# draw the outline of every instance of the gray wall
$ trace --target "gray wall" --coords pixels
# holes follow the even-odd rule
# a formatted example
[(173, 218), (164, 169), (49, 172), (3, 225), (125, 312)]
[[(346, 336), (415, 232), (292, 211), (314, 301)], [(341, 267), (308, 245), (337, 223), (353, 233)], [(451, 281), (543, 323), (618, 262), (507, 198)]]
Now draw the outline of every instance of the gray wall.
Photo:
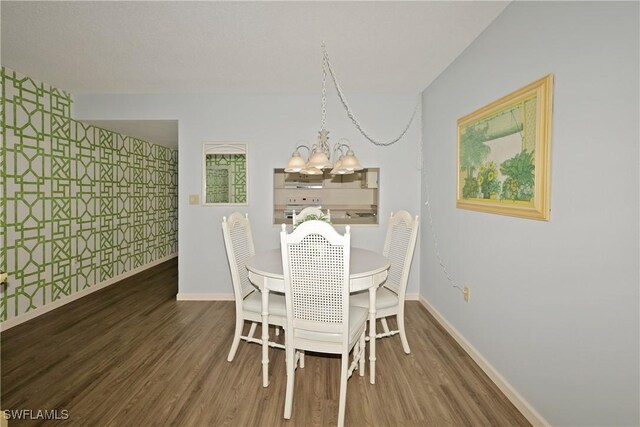
[[(473, 44), (423, 93), (423, 139), (424, 149), (422, 197), (425, 203), (428, 182), (434, 223), (443, 259), (456, 282), (472, 287), (472, 300), (466, 305), (461, 294), (448, 283), (436, 259), (433, 241), (427, 222), (422, 225), (421, 293), (507, 380), (552, 425), (639, 425), (639, 416), (639, 132), (639, 3), (513, 2)], [(551, 222), (536, 221), (455, 209), (456, 119), (550, 72), (555, 76), (552, 147)], [(424, 204), (421, 217), (428, 218)]]
[[(187, 297), (231, 297), (233, 292), (220, 224), (223, 216), (235, 211), (249, 212), (257, 251), (279, 247), (279, 226), (273, 226), (273, 168), (284, 167), (300, 138), (314, 143), (320, 126), (319, 95), (249, 94), (186, 95), (81, 95), (76, 97), (76, 117), (83, 119), (103, 120), (152, 119), (177, 119), (179, 123), (178, 215), (179, 229), (179, 292)], [(327, 125), (332, 146), (343, 137), (349, 138), (356, 154), (363, 166), (380, 168), (380, 226), (354, 226), (351, 232), (353, 245), (382, 251), (389, 212), (405, 209), (415, 214), (419, 211), (421, 127), (419, 120), (415, 121), (402, 141), (390, 147), (377, 147), (366, 141), (350, 123), (335, 94), (328, 98)], [(212, 206), (188, 205), (189, 194), (200, 194), (202, 182), (202, 142), (248, 142), (249, 206)], [(383, 141), (392, 139), (398, 135), (413, 111), (418, 94), (347, 94), (351, 106), (370, 132)], [(419, 290), (419, 262), (414, 262), (408, 288), (409, 293), (417, 294)]]

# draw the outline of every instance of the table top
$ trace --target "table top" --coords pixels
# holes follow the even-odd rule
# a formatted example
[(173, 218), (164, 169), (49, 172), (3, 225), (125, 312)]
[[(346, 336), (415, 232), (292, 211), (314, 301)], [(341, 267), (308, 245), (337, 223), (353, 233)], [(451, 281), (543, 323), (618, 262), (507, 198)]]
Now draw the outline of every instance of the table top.
[[(390, 264), (389, 260), (381, 254), (365, 249), (352, 247), (350, 254), (350, 280), (371, 276), (389, 269)], [(270, 278), (284, 280), (281, 248), (258, 252), (253, 256), (247, 259), (246, 264), (247, 269), (252, 272)]]

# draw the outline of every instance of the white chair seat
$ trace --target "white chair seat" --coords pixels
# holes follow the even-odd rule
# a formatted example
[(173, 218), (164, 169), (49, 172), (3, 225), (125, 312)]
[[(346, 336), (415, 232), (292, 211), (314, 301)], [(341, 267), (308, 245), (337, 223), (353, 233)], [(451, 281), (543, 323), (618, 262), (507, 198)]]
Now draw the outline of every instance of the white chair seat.
[[(268, 308), (270, 316), (277, 316), (285, 318), (286, 316), (286, 307), (284, 295), (269, 293), (269, 304)], [(254, 291), (245, 298), (243, 302), (243, 306), (244, 310), (256, 313), (262, 313), (262, 294), (258, 291)]]
[[(368, 309), (360, 307), (350, 306), (349, 319), (349, 342), (350, 344), (357, 340), (362, 333), (364, 329), (368, 315)], [(296, 338), (325, 342), (333, 342), (338, 343), (342, 341), (342, 335), (337, 333), (335, 334), (324, 332), (314, 331), (302, 329), (295, 329), (294, 332)]]
[[(376, 293), (376, 310), (397, 306), (399, 302), (399, 299), (397, 294), (383, 286), (379, 288)], [(351, 305), (361, 307), (369, 308), (369, 292), (367, 291), (366, 291), (351, 295), (350, 300)]]

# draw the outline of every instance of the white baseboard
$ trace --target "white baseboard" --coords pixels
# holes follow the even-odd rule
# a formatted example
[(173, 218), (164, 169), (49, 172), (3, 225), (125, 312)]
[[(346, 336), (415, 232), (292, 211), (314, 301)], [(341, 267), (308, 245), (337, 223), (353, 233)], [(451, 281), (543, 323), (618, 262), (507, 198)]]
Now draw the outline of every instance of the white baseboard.
[(0, 332), (5, 331), (15, 326), (25, 322), (76, 300), (141, 272), (178, 256), (177, 253), (159, 259), (143, 266), (141, 266), (115, 277), (109, 279), (57, 300), (32, 310), (22, 315), (12, 318), (0, 323)]
[(232, 293), (228, 294), (202, 293), (178, 293), (176, 297), (176, 301), (234, 301), (234, 296)]
[(417, 293), (406, 293), (405, 296), (405, 300), (414, 301), (419, 301), (420, 297), (421, 296)]
[(550, 423), (543, 418), (511, 385), (477, 350), (474, 346), (470, 343), (458, 332), (456, 328), (447, 321), (424, 297), (420, 296), (419, 301), (433, 316), (441, 325), (456, 341), (497, 386), (502, 392), (533, 426), (550, 426)]

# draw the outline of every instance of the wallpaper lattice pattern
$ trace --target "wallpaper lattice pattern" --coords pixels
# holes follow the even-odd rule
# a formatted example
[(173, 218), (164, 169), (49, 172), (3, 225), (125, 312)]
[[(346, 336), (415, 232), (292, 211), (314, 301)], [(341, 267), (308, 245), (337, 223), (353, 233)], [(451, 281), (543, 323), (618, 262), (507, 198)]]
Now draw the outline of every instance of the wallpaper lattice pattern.
[(247, 199), (246, 188), (246, 154), (207, 154), (206, 159), (206, 203), (246, 203)]
[(1, 73), (1, 108), (2, 148), (0, 156), (2, 175), (0, 214), (2, 225), (0, 240), (0, 269), (9, 273), (8, 286), (3, 290), (0, 310), (0, 321), (5, 321), (141, 266), (177, 252), (177, 151), (71, 120), (71, 98), (69, 94), (3, 67)]

